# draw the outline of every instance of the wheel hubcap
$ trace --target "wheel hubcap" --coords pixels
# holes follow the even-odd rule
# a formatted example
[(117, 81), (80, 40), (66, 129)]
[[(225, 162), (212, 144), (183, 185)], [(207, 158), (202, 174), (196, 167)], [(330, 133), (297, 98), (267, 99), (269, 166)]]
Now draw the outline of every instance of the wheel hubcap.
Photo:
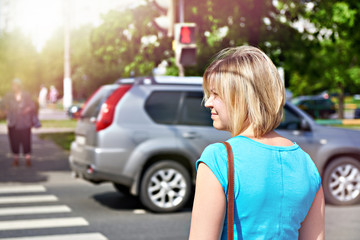
[(351, 201), (351, 200), (355, 199), (359, 196), (360, 192), (360, 172), (358, 168), (351, 164), (347, 164), (336, 167), (331, 174), (329, 187), (332, 195), (337, 199), (343, 202)]
[(174, 169), (162, 169), (154, 173), (154, 174), (151, 178), (148, 189), (148, 193), (151, 200), (156, 206), (163, 208), (167, 208), (174, 207), (178, 205), (182, 202), (184, 198), (186, 193), (187, 185), (185, 179), (182, 174), (178, 171)]

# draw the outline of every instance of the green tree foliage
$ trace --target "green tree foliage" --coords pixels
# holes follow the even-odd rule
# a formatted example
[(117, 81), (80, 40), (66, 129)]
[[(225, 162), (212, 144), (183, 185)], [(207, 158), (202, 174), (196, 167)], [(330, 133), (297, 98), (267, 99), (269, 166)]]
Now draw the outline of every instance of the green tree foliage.
[(63, 80), (64, 68), (64, 32), (62, 28), (58, 28), (60, 29), (56, 30), (52, 37), (47, 41), (42, 50), (39, 54), (40, 55), (41, 69), (41, 75), (40, 80), (41, 78), (40, 84), (42, 84), (48, 88), (53, 84), (58, 90), (61, 97), (62, 93)]
[(331, 92), (336, 92), (339, 96), (339, 117), (343, 119), (343, 110), (344, 96), (345, 92), (356, 93), (359, 89), (358, 85), (360, 82), (360, 61), (359, 57), (360, 49), (359, 43), (360, 39), (360, 33), (357, 28), (360, 22), (360, 3), (355, 0), (349, 0), (341, 1), (330, 0), (326, 1), (314, 1), (314, 6), (312, 10), (303, 15), (314, 24), (316, 31), (310, 34), (313, 44), (310, 49), (312, 58), (302, 59), (306, 60), (307, 66), (304, 66), (302, 72), (298, 71), (298, 76), (294, 74), (290, 84), (295, 91), (298, 85), (302, 86), (299, 91), (311, 92), (305, 88), (312, 90), (315, 89), (329, 90)]
[(125, 77), (132, 75), (145, 75), (152, 74), (153, 68), (157, 66), (163, 59), (167, 59), (172, 56), (171, 45), (171, 39), (158, 32), (151, 23), (157, 12), (148, 6), (142, 5), (131, 9), (126, 9), (122, 11), (111, 11), (103, 17), (104, 23), (92, 31), (91, 39), (92, 47), (94, 55), (100, 62), (105, 63), (107, 67), (116, 67), (121, 71), (120, 76)]
[[(91, 25), (85, 25), (76, 29), (72, 29), (70, 35), (70, 51), (71, 75), (73, 86), (73, 95), (75, 100), (83, 100), (90, 96), (98, 87), (104, 84), (111, 83), (119, 77), (121, 73), (121, 69), (114, 66), (108, 66), (103, 62), (99, 61), (93, 56), (91, 46), (90, 39), (93, 28)], [(59, 91), (61, 96), (63, 91), (64, 67), (64, 34), (63, 29), (59, 29), (47, 42), (40, 54), (41, 58), (42, 71), (41, 72), (41, 83), (48, 87), (53, 84)]]
[(101, 85), (114, 82), (122, 73), (122, 69), (112, 65), (108, 65), (103, 62), (96, 59), (92, 53), (91, 43), (90, 41), (93, 28), (91, 25), (86, 25), (72, 31), (71, 36), (71, 57), (72, 77), (73, 83), (74, 95), (76, 99), (85, 99), (97, 89)]
[[(207, 0), (205, 1), (185, 1), (185, 22), (196, 22), (198, 28), (197, 43), (198, 47), (197, 66), (186, 68), (186, 75), (201, 75), (214, 54), (223, 48), (245, 44), (259, 46), (273, 58), (276, 65), (285, 67), (286, 71), (291, 71), (294, 65), (286, 63), (285, 59), (296, 57), (302, 50), (298, 45), (304, 45), (301, 34), (292, 27), (291, 23), (297, 20), (298, 13), (304, 13), (305, 5), (302, 0), (295, 2), (286, 0), (280, 1), (275, 8), (271, 0)], [(178, 74), (172, 52), (171, 39), (158, 32), (151, 22), (160, 13), (153, 9), (149, 0), (148, 5), (120, 11), (112, 11), (104, 16), (104, 23), (93, 31), (91, 39), (94, 56), (100, 61), (110, 65), (114, 65), (123, 70), (122, 76), (129, 76), (132, 72), (136, 75), (143, 74), (150, 74), (152, 69), (163, 60), (167, 61), (169, 65), (167, 73)]]
[(297, 14), (304, 12), (305, 4), (298, 0), (296, 4), (291, 1), (278, 1), (277, 6), (274, 6), (273, 1), (267, 0), (225, 0), (219, 1), (208, 0), (206, 1), (186, 1), (186, 21), (197, 23), (198, 29), (198, 55), (197, 60), (198, 64), (194, 67), (187, 69), (187, 73), (191, 75), (201, 75), (211, 60), (215, 53), (226, 47), (232, 47), (246, 44), (259, 47), (265, 51), (273, 60), (276, 65), (284, 67), (286, 71), (290, 70), (293, 66), (284, 60), (296, 56), (301, 51), (298, 46), (303, 44), (303, 40), (300, 33), (290, 25), (297, 20)]
[(35, 48), (29, 39), (24, 36), (20, 31), (16, 31), (9, 33), (3, 33), (0, 37), (0, 73), (1, 71), (0, 80), (0, 96), (2, 96), (11, 89), (11, 83), (14, 78), (20, 78), (22, 82), (25, 89), (34, 94), (36, 94), (38, 87), (39, 79), (39, 75), (41, 71), (39, 63), (39, 58)]
[[(359, 22), (360, 4), (355, 0), (315, 0), (311, 1), (297, 0), (211, 0), (195, 1), (185, 0), (185, 22), (195, 22), (197, 26), (197, 42), (198, 50), (196, 67), (186, 67), (186, 75), (202, 75), (215, 53), (224, 48), (246, 44), (260, 47), (269, 55), (276, 65), (285, 68), (286, 85), (297, 95), (315, 94), (324, 90), (337, 91), (340, 97), (340, 106), (345, 92), (358, 93), (360, 79), (359, 46), (360, 33), (357, 29)], [(118, 78), (123, 77), (152, 74), (152, 70), (164, 59), (168, 64), (167, 74), (178, 75), (172, 48), (172, 39), (157, 30), (152, 21), (160, 14), (149, 0), (147, 4), (127, 9), (111, 11), (104, 15), (102, 24), (97, 27), (88, 25), (71, 30), (71, 67), (74, 93), (75, 99), (84, 99), (101, 85), (114, 82)], [(41, 83), (47, 86), (54, 85), (62, 92), (63, 77), (64, 41), (63, 29), (59, 29), (43, 48), (41, 53), (37, 53), (29, 40), (17, 31), (0, 35), (0, 95), (9, 89), (11, 80), (15, 77), (21, 78), (28, 89), (37, 92)], [(305, 20), (314, 27), (300, 30), (294, 25)], [(307, 7), (312, 4), (312, 9)]]

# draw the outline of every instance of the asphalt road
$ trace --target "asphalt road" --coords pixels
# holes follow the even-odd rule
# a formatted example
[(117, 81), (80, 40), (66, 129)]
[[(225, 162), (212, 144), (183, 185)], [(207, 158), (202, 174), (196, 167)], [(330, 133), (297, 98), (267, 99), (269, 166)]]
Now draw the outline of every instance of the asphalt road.
[[(155, 214), (145, 211), (142, 206), (136, 198), (126, 197), (115, 191), (111, 184), (106, 184), (95, 186), (80, 180), (72, 179), (69, 172), (50, 172), (46, 174), (48, 181), (44, 183), (32, 183), (31, 186), (36, 187), (42, 186), (46, 191), (27, 193), (12, 193), (0, 194), (0, 238), (11, 238), (37, 236), (59, 235), (64, 237), (60, 239), (71, 239), (63, 235), (68, 234), (76, 234), (94, 233), (101, 234), (106, 239), (112, 240), (125, 239), (160, 239), (186, 239), (189, 231), (190, 217), (190, 208), (185, 209), (181, 212), (169, 214)], [(7, 229), (2, 229), (3, 221), (11, 224), (11, 221), (27, 219), (64, 219), (82, 218), (87, 224), (77, 226), (75, 221), (72, 226), (58, 227), (47, 227), (27, 229)], [(23, 206), (66, 206), (72, 210), (69, 212), (65, 212), (42, 214), (18, 215), (13, 215), (1, 216), (3, 210), (6, 208), (25, 207)], [(49, 202), (23, 203), (1, 204), (2, 198), (13, 196), (21, 197), (38, 196), (56, 196), (57, 200)], [(0, 184), (0, 193), (4, 188), (9, 184)], [(15, 184), (13, 182), (12, 187), (19, 186), (24, 186), (25, 183)], [(89, 240), (93, 238), (85, 238)]]
[[(181, 212), (169, 214), (156, 214), (146, 211), (137, 199), (132, 197), (127, 197), (115, 191), (111, 184), (93, 185), (82, 180), (72, 178), (69, 169), (67, 161), (67, 153), (61, 150), (54, 144), (34, 137), (33, 168), (26, 168), (23, 164), (18, 168), (11, 168), (11, 159), (8, 153), (8, 145), (6, 135), (0, 135), (0, 240), (57, 240), (61, 239), (112, 240), (127, 239), (132, 240), (145, 239), (168, 240), (187, 239), (190, 224), (191, 208), (191, 203)], [(326, 205), (326, 240), (360, 240), (360, 205), (348, 207), (338, 207)], [(51, 236), (51, 238), (40, 238), (45, 236)]]

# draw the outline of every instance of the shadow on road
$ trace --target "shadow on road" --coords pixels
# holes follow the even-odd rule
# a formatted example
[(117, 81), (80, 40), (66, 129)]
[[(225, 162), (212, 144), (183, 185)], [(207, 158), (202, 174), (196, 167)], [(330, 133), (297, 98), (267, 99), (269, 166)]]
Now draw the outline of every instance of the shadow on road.
[(26, 167), (24, 158), (20, 158), (20, 166), (16, 167), (12, 167), (12, 158), (9, 147), (8, 136), (4, 134), (0, 134), (0, 182), (4, 183), (7, 182), (42, 182), (47, 181), (47, 177), (43, 172), (54, 171), (69, 171), (68, 154), (63, 150), (53, 143), (49, 141), (40, 139), (34, 133), (32, 136), (32, 167)]
[[(113, 210), (129, 210), (142, 209), (146, 208), (144, 206), (140, 201), (138, 197), (130, 195), (125, 195), (121, 193), (115, 191), (113, 192), (107, 192), (99, 194), (93, 195), (94, 200), (103, 206), (109, 208)], [(178, 212), (191, 212), (192, 208), (193, 200), (193, 196), (191, 196), (187, 204)]]
[(125, 195), (121, 193), (115, 191), (113, 192), (107, 192), (99, 194), (94, 195), (93, 197), (95, 201), (104, 206), (111, 209), (116, 210), (123, 210), (128, 209), (130, 210), (135, 209), (144, 208), (140, 201), (137, 197)]

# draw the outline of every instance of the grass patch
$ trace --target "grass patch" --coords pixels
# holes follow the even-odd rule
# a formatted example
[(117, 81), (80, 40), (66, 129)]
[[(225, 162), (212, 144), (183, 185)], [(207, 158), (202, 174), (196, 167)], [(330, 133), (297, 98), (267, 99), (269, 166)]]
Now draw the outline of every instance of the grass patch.
[(345, 128), (349, 129), (360, 130), (360, 125), (345, 125), (339, 124), (336, 124), (332, 125), (327, 125), (329, 126), (336, 127)]
[(75, 128), (76, 126), (77, 120), (71, 119), (67, 120), (43, 120), (41, 121), (42, 127), (47, 128)]
[[(42, 127), (45, 128), (75, 128), (77, 123), (77, 120), (71, 119), (67, 120), (41, 120)], [(6, 120), (0, 120), (0, 124), (6, 124)]]
[[(353, 110), (355, 106), (355, 108), (360, 108), (360, 100), (354, 98), (354, 96), (345, 96), (344, 101), (345, 106), (344, 106), (346, 111), (346, 107), (352, 105), (352, 107), (348, 108), (352, 110)], [(331, 99), (337, 106), (338, 109), (338, 103), (339, 101), (337, 97), (332, 97)]]
[(53, 142), (65, 150), (69, 151), (70, 149), (71, 142), (75, 140), (75, 134), (70, 132), (65, 132), (67, 133), (46, 133), (37, 135), (40, 136), (38, 137), (44, 140), (49, 140)]

